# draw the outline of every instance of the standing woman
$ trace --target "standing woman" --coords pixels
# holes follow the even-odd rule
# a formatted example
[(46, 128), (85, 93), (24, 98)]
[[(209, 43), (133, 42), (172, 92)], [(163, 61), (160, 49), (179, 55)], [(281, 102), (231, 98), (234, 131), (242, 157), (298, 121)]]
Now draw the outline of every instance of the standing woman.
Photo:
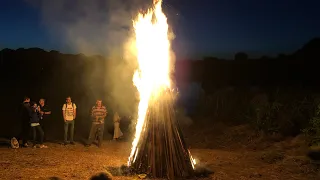
[[(48, 147), (43, 144), (44, 134), (44, 132), (41, 127), (40, 124), (40, 115), (39, 108), (35, 102), (31, 102), (33, 103), (30, 103), (29, 113), (30, 117), (31, 128), (33, 133), (33, 147), (36, 148), (37, 146), (37, 138), (41, 139), (40, 140), (39, 142), (40, 144), (40, 148), (46, 148)], [(39, 133), (38, 135), (36, 134)]]
[(122, 137), (123, 135), (123, 134), (120, 128), (120, 117), (117, 111), (115, 111), (113, 119), (114, 125), (114, 133), (113, 140), (117, 140), (117, 139)]

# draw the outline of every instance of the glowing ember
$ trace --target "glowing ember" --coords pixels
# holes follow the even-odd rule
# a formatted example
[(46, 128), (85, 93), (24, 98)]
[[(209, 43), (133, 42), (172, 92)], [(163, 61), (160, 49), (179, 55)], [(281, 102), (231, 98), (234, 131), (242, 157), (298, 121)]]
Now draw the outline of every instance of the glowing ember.
[[(135, 29), (137, 57), (139, 67), (134, 74), (133, 81), (139, 92), (140, 96), (140, 100), (138, 108), (138, 117), (136, 127), (135, 137), (132, 143), (132, 148), (128, 163), (128, 167), (135, 161), (139, 152), (137, 147), (142, 133), (145, 131), (144, 126), (149, 104), (152, 104), (158, 101), (161, 94), (163, 92), (167, 89), (171, 89), (172, 84), (170, 76), (173, 62), (170, 55), (171, 50), (170, 41), (168, 35), (168, 27), (166, 15), (162, 11), (162, 0), (154, 1), (154, 7), (145, 14), (138, 14), (137, 20), (132, 23)], [(192, 158), (190, 152), (189, 153), (190, 159), (194, 169), (195, 162)]]
[(196, 160), (194, 159), (193, 158), (189, 150), (188, 151), (190, 159), (190, 160), (192, 164), (193, 169), (194, 169), (196, 164)]

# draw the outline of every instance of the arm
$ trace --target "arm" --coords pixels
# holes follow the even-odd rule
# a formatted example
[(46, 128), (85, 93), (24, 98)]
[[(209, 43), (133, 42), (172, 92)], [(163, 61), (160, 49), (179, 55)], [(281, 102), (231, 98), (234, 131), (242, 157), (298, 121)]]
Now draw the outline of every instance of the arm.
[(51, 114), (51, 110), (49, 106), (46, 106), (46, 112), (44, 112), (44, 114), (49, 115)]
[(45, 112), (41, 110), (40, 106), (38, 106), (37, 110), (41, 116), (45, 114)]
[(74, 119), (76, 119), (76, 111), (77, 113), (76, 109), (76, 105), (74, 103)]
[(62, 111), (64, 121), (66, 121), (66, 111), (65, 113), (66, 108), (64, 104), (63, 106)]
[(105, 118), (107, 115), (107, 110), (105, 108), (105, 110), (101, 116), (96, 116), (99, 118)]
[(101, 124), (107, 115), (107, 111), (105, 107), (104, 106), (104, 110), (101, 116), (99, 117), (102, 118), (101, 120)]
[(46, 111), (48, 112), (44, 112), (44, 114), (49, 115), (51, 114), (51, 110)]
[(76, 109), (74, 109), (74, 119), (76, 119)]
[(95, 118), (94, 113), (93, 114), (94, 107), (92, 107), (91, 112), (91, 117), (94, 118)]
[(102, 117), (105, 118), (106, 117), (108, 112), (107, 113), (107, 109), (106, 108)]

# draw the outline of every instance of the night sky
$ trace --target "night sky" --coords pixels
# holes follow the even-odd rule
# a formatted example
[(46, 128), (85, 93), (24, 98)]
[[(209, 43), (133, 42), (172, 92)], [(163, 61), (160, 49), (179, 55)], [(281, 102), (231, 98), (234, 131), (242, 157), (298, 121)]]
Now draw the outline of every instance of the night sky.
[[(248, 52), (249, 55), (256, 55), (260, 56), (264, 54), (269, 55), (277, 54), (282, 52), (286, 53), (291, 52), (299, 48), (312, 38), (320, 36), (320, 0), (224, 0), (165, 0), (163, 7), (168, 14), (169, 21), (176, 35), (173, 45), (179, 59), (190, 58), (198, 58), (211, 55), (221, 57), (232, 57), (235, 52), (242, 51)], [(42, 21), (42, 14), (40, 9), (32, 6), (24, 0), (4, 0), (0, 6), (0, 49), (5, 48), (11, 48), (16, 49), (22, 47), (26, 48), (33, 47), (37, 47), (49, 50), (54, 49), (66, 53), (72, 52), (72, 50), (66, 47), (63, 42), (49, 33), (48, 28)]]

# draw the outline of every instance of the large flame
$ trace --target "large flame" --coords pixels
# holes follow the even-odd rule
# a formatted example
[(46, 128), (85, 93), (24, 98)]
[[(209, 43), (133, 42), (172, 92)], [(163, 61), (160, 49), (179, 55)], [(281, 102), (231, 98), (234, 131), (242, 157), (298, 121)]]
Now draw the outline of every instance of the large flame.
[(137, 54), (137, 58), (139, 66), (134, 75), (133, 81), (139, 92), (140, 96), (140, 100), (138, 108), (138, 116), (135, 135), (132, 145), (131, 153), (128, 162), (129, 167), (130, 163), (134, 162), (137, 155), (139, 153), (137, 147), (143, 128), (149, 103), (156, 101), (161, 91), (168, 88), (171, 88), (170, 70), (172, 69), (171, 50), (170, 40), (168, 34), (168, 29), (167, 18), (162, 9), (162, 0), (154, 0), (153, 7), (145, 14), (138, 14), (137, 18), (133, 23), (135, 31), (135, 43)]

